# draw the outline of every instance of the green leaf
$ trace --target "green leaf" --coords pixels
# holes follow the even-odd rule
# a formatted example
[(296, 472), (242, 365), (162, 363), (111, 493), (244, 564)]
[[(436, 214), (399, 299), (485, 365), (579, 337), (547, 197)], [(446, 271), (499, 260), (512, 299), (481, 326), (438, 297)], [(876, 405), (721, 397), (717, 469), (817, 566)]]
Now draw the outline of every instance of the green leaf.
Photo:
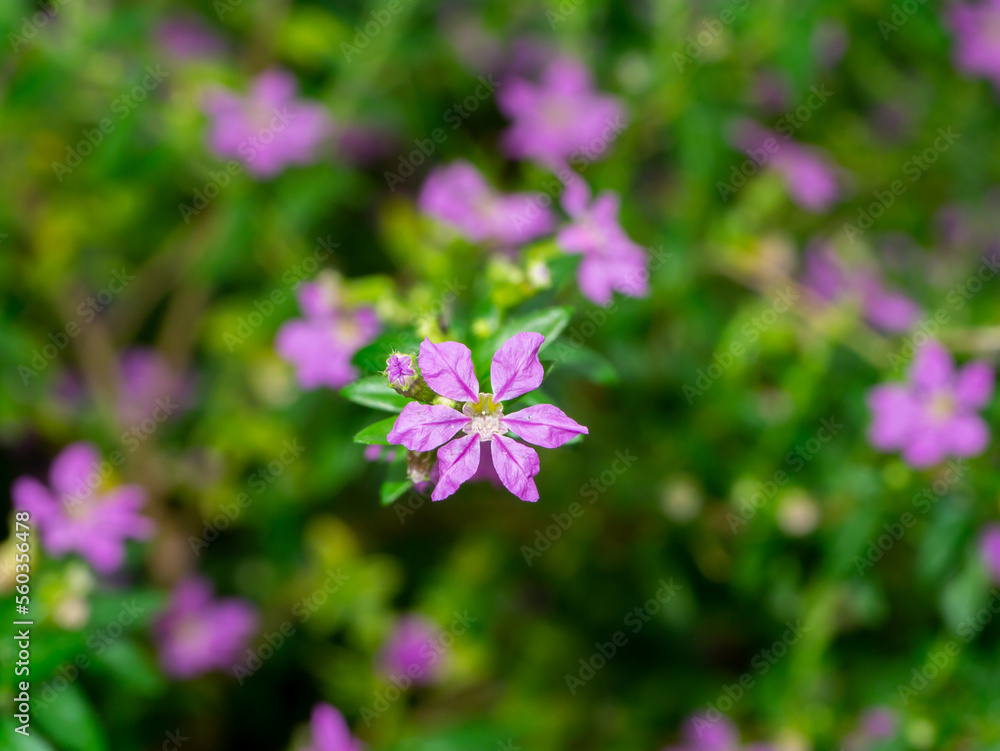
[(619, 381), (619, 375), (616, 368), (609, 359), (595, 351), (586, 347), (562, 347), (557, 354), (557, 361), (592, 382), (604, 385), (616, 385)]
[(380, 498), (382, 505), (390, 505), (414, 485), (410, 480), (402, 480), (398, 481), (392, 480), (388, 480), (382, 483), (380, 491)]
[(495, 351), (511, 337), (519, 333), (530, 332), (540, 333), (545, 337), (545, 341), (538, 352), (542, 353), (553, 344), (572, 318), (573, 308), (566, 306), (560, 306), (543, 309), (512, 318), (498, 329), (495, 333), (480, 344), (476, 351), (476, 360), (477, 370), (486, 369)]
[(34, 716), (42, 730), (61, 748), (71, 751), (107, 751), (108, 745), (96, 716), (80, 686), (70, 682), (63, 691), (49, 704), (35, 709)]
[(360, 380), (342, 389), (341, 394), (350, 401), (368, 407), (393, 412), (400, 412), (409, 400), (397, 393), (389, 387), (383, 376), (371, 376)]
[(387, 436), (395, 423), (397, 417), (390, 417), (370, 425), (358, 432), (354, 437), (353, 442), (370, 445), (374, 444), (381, 445), (390, 445)]

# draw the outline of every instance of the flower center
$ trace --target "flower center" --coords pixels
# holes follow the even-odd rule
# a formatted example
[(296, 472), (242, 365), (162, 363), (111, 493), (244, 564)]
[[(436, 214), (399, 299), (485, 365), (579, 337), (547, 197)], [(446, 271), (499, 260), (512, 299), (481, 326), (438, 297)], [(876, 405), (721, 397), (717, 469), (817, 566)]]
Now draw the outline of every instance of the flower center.
[(948, 393), (942, 392), (933, 396), (930, 402), (929, 409), (930, 414), (935, 420), (942, 421), (952, 416), (955, 410), (955, 402), (953, 396)]
[(470, 418), (470, 422), (462, 430), (468, 434), (478, 434), (481, 441), (488, 441), (495, 435), (502, 435), (508, 431), (502, 424), (503, 412), (502, 403), (494, 403), (492, 394), (480, 393), (478, 401), (474, 402), (470, 401), (463, 406), (463, 414)]

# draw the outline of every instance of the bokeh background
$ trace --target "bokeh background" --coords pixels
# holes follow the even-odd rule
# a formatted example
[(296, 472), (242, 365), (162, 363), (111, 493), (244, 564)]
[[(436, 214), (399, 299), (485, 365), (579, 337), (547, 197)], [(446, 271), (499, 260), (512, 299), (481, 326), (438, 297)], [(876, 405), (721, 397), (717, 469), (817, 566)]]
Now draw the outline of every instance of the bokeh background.
[[(997, 417), (990, 368), (1000, 344), (994, 253), (999, 222), (1000, 4), (806, 0), (505, 2), (220, 0), (210, 3), (9, 0), (0, 6), (0, 384), (0, 486), (26, 475), (46, 484), (52, 461), (80, 441), (121, 462), (100, 477), (101, 490), (141, 485), (144, 529), (134, 529), (121, 562), (31, 536), (31, 737), (14, 733), (14, 640), (3, 639), (3, 747), (39, 751), (353, 748), (312, 710), (331, 704), (369, 749), (740, 749), (1000, 749), (1000, 566), (991, 525), (998, 517), (997, 449), (980, 432)], [(544, 398), (590, 429), (585, 438), (540, 454), (539, 503), (524, 503), (492, 482), (471, 483), (440, 503), (406, 481), (403, 451), (356, 444), (354, 435), (401, 408), (380, 374), (389, 351), (416, 353), (421, 339), (465, 341), (483, 367), (506, 333), (546, 333)], [(573, 221), (552, 161), (513, 153), (506, 90), (541, 80), (558, 60), (574, 61), (579, 91), (613, 99), (625, 125), (594, 150), (567, 160), (593, 191), (619, 195), (621, 228), (644, 253), (644, 282), (596, 302), (577, 279), (581, 262), (552, 231), (509, 243), (471, 227), (503, 211), (462, 183), (444, 200), (450, 221), (423, 194), (432, 171), (465, 160), (499, 193), (534, 192), (561, 227)], [(932, 338), (977, 372), (981, 386), (962, 423), (908, 423), (922, 396), (892, 412), (894, 438), (872, 436), (874, 387), (921, 380), (913, 356)], [(318, 277), (335, 287), (343, 336), (336, 356), (310, 344), (319, 359), (350, 358), (361, 386), (304, 383), (302, 367), (275, 350), (281, 326), (304, 315), (296, 298)], [(11, 506), (3, 545), (2, 618), (15, 620), (16, 528)], [(119, 522), (98, 507), (68, 517), (69, 528), (99, 536)], [(551, 86), (537, 84), (556, 130), (580, 119)], [(196, 580), (215, 591), (189, 594), (202, 619), (177, 616), (179, 588)], [(941, 456), (902, 449), (911, 438), (938, 435)], [(274, 143), (252, 157), (238, 146), (271, 126)], [(937, 394), (928, 414), (955, 414), (961, 395)], [(271, 122), (282, 101), (301, 108), (286, 129)], [(378, 333), (366, 332), (358, 310), (377, 319)]]

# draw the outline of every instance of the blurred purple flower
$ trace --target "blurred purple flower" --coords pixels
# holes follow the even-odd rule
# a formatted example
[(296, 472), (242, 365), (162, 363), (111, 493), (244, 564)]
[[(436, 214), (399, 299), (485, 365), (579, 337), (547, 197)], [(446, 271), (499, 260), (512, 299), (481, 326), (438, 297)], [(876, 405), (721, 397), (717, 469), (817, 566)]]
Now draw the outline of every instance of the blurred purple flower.
[(306, 390), (320, 387), (339, 388), (349, 383), (357, 377), (357, 370), (351, 363), (351, 359), (358, 350), (373, 340), (380, 330), (380, 325), (374, 311), (368, 308), (348, 308), (343, 304), (339, 282), (334, 275), (321, 274), (314, 282), (303, 283), (298, 294), (299, 305), (305, 317), (285, 322), (278, 330), (275, 339), (275, 349), (279, 356), (294, 365), (299, 385)]
[(676, 746), (668, 746), (662, 751), (739, 751), (743, 748), (761, 751), (767, 751), (772, 747), (761, 744), (754, 744), (744, 747), (741, 742), (738, 729), (729, 719), (723, 716), (713, 719), (703, 714), (694, 714), (686, 720), (681, 729), (681, 744)]
[(360, 741), (351, 736), (349, 726), (341, 713), (331, 705), (326, 703), (315, 704), (311, 714), (310, 727), (310, 744), (300, 751), (361, 751), (364, 747)]
[(846, 27), (841, 22), (832, 20), (824, 20), (817, 25), (813, 32), (810, 42), (818, 63), (823, 68), (832, 68), (845, 56), (850, 44), (850, 35)]
[(986, 0), (976, 4), (955, 3), (947, 9), (947, 21), (955, 36), (955, 59), (957, 67), (968, 74), (984, 76), (989, 79), (1000, 89), (1000, 17), (1000, 0)]
[(838, 184), (836, 166), (817, 149), (800, 144), (786, 135), (781, 136), (746, 119), (737, 122), (734, 131), (735, 141), (757, 164), (769, 167), (782, 177), (790, 198), (802, 208), (815, 213), (824, 213), (839, 199), (841, 191)]
[(908, 383), (879, 385), (870, 390), (867, 401), (874, 418), (869, 431), (869, 440), (872, 446), (883, 453), (901, 450), (904, 461), (916, 468), (928, 467), (938, 463), (948, 456), (969, 457), (981, 454), (987, 447), (990, 436), (988, 426), (976, 412), (988, 402), (993, 392), (995, 375), (992, 367), (983, 361), (970, 362), (956, 372), (950, 353), (938, 342), (929, 342), (918, 351), (910, 368)]
[(643, 249), (629, 238), (618, 222), (619, 196), (611, 191), (604, 191), (590, 203), (590, 190), (581, 179), (575, 178), (567, 186), (563, 194), (562, 205), (573, 221), (559, 230), (556, 238), (559, 248), (565, 253), (583, 255), (577, 271), (577, 279), (580, 290), (589, 300), (604, 306), (611, 301), (614, 291), (633, 297), (642, 297), (648, 293), (647, 255)]
[[(546, 404), (533, 405), (505, 417), (502, 403), (539, 388), (545, 371), (538, 358), (538, 351), (545, 339), (540, 333), (518, 333), (506, 341), (493, 356), (490, 379), (494, 393), (480, 393), (469, 348), (458, 342), (433, 343), (427, 338), (420, 346), (419, 367), (426, 382), (437, 394), (464, 404), (461, 412), (446, 405), (411, 402), (401, 412), (388, 436), (389, 443), (401, 444), (412, 451), (423, 452), (438, 449), (437, 458), (438, 479), (431, 497), (433, 501), (445, 500), (480, 469), (480, 442), (490, 443), (493, 464), (503, 484), (512, 494), (525, 501), (537, 501), (539, 497), (534, 478), (541, 466), (535, 450), (504, 435), (510, 430), (526, 441), (545, 448), (555, 448), (588, 431), (554, 406)], [(466, 435), (455, 438), (459, 430)]]
[(240, 598), (213, 599), (213, 588), (210, 582), (200, 577), (191, 577), (178, 584), (172, 594), (166, 610), (151, 629), (159, 645), (160, 662), (164, 672), (175, 678), (188, 679), (216, 669), (227, 671), (239, 660), (241, 653), (257, 631), (259, 619), (257, 611), (248, 601)]
[(898, 717), (895, 711), (886, 707), (871, 707), (862, 714), (859, 724), (859, 732), (868, 739), (882, 739), (890, 737), (895, 734), (898, 723)]
[(222, 55), (226, 49), (225, 45), (219, 37), (211, 31), (210, 27), (195, 16), (182, 15), (166, 19), (157, 25), (155, 32), (156, 41), (167, 53), (178, 59), (185, 60), (211, 59)]
[(127, 351), (120, 356), (118, 374), (119, 379), (118, 416), (123, 425), (136, 425), (147, 419), (156, 419), (159, 423), (164, 419), (181, 413), (190, 406), (192, 383), (190, 377), (175, 370), (157, 349), (138, 346)]
[(225, 90), (212, 91), (205, 99), (205, 110), (213, 119), (208, 139), (211, 150), (221, 158), (230, 158), (242, 161), (248, 172), (258, 177), (273, 177), (292, 164), (309, 164), (316, 161), (320, 147), (333, 133), (332, 119), (320, 104), (296, 99), (297, 83), (295, 77), (284, 71), (272, 69), (261, 74), (254, 80), (246, 98)]
[(886, 332), (901, 332), (909, 330), (920, 316), (920, 307), (907, 297), (884, 287), (878, 274), (872, 271), (846, 269), (832, 248), (821, 246), (807, 250), (802, 284), (826, 300), (835, 302), (845, 299), (853, 300), (859, 305), (865, 318), (873, 326)]
[(599, 158), (624, 128), (624, 111), (619, 99), (594, 92), (589, 70), (577, 61), (561, 56), (547, 65), (537, 83), (516, 76), (506, 79), (497, 94), (498, 105), (502, 113), (514, 122), (502, 137), (502, 148), (511, 158), (535, 160), (550, 166), (581, 157), (591, 161)]
[(125, 539), (148, 539), (156, 530), (152, 520), (139, 514), (147, 499), (147, 493), (141, 486), (131, 484), (100, 491), (96, 489), (102, 478), (99, 468), (101, 455), (91, 443), (79, 442), (68, 446), (54, 459), (49, 472), (50, 488), (33, 478), (25, 476), (16, 479), (12, 489), (13, 504), (17, 510), (27, 511), (40, 533), (43, 546), (48, 553), (58, 557), (71, 552), (78, 552), (100, 573), (110, 573), (120, 569), (125, 559)]
[(1000, 582), (1000, 523), (990, 523), (984, 527), (979, 540), (979, 553), (990, 575), (995, 581)]
[(406, 675), (416, 684), (431, 683), (437, 678), (440, 671), (440, 651), (438, 645), (440, 629), (427, 619), (419, 616), (409, 616), (400, 620), (382, 648), (378, 657), (379, 670), (388, 677)]
[(500, 194), (494, 191), (475, 167), (466, 161), (458, 160), (446, 166), (435, 168), (427, 177), (420, 191), (418, 206), (422, 213), (451, 225), (471, 243), (494, 242), (504, 247), (514, 247), (551, 231), (554, 225), (554, 218), (542, 200), (545, 196), (535, 193)]

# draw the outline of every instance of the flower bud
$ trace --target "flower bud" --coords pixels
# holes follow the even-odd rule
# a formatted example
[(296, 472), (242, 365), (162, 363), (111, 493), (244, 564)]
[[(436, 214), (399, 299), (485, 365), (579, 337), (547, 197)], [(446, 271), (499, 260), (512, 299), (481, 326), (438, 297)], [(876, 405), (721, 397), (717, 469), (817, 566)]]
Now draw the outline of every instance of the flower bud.
[(420, 375), (416, 357), (410, 354), (394, 353), (387, 358), (385, 373), (388, 385), (401, 395), (425, 403), (432, 401), (435, 395)]

